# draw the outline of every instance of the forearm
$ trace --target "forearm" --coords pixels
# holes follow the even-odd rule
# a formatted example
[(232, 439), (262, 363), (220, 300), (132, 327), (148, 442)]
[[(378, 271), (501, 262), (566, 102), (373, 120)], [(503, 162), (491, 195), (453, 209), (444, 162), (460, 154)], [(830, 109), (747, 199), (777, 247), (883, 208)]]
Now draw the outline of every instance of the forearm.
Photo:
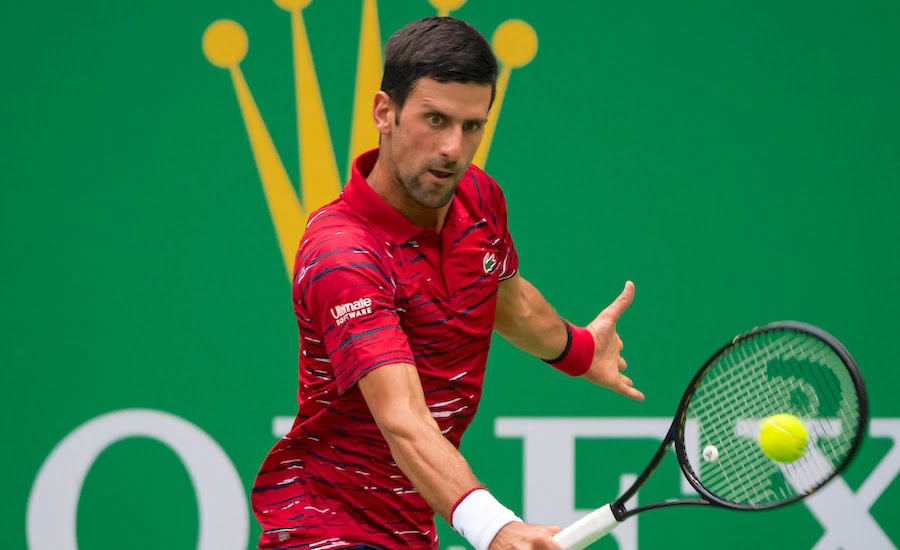
[(463, 456), (440, 432), (435, 423), (410, 418), (403, 428), (395, 430), (383, 430), (394, 460), (413, 485), (434, 511), (449, 523), (452, 507), (459, 497), (480, 484)]
[(358, 382), (378, 427), (389, 446), (394, 460), (419, 493), (438, 514), (449, 522), (452, 506), (460, 496), (479, 484), (464, 458), (441, 432), (425, 402), (416, 368), (408, 364), (397, 364), (380, 367)]
[(406, 363), (395, 363), (378, 368), (363, 376), (357, 383), (377, 425), (388, 444), (395, 462), (432, 509), (449, 523), (478, 550), (488, 550), (496, 537), (500, 548), (524, 547), (516, 542), (542, 539), (545, 547), (553, 547), (550, 538), (555, 532), (522, 524), (520, 519), (487, 491), (479, 488), (479, 483), (461, 454), (442, 434), (427, 405), (416, 367)]
[(544, 297), (531, 283), (517, 275), (516, 279), (504, 284), (499, 292), (494, 328), (504, 338), (518, 348), (541, 359), (552, 359), (558, 357), (566, 347), (567, 337), (564, 321)]

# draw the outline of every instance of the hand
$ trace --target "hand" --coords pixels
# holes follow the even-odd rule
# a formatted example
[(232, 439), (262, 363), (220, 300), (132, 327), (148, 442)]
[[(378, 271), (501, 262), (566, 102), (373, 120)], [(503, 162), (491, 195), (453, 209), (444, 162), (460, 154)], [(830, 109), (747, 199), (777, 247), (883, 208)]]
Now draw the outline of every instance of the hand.
[(562, 529), (556, 526), (535, 525), (518, 522), (512, 522), (503, 527), (497, 534), (489, 546), (489, 550), (562, 550), (561, 546), (551, 538)]
[(640, 401), (644, 400), (644, 394), (633, 387), (633, 381), (623, 373), (627, 366), (625, 359), (620, 354), (624, 344), (616, 331), (616, 323), (623, 313), (633, 301), (634, 293), (634, 285), (631, 281), (627, 281), (621, 294), (592, 321), (586, 328), (592, 332), (595, 342), (594, 356), (590, 367), (583, 377), (594, 383), (608, 388), (624, 396)]

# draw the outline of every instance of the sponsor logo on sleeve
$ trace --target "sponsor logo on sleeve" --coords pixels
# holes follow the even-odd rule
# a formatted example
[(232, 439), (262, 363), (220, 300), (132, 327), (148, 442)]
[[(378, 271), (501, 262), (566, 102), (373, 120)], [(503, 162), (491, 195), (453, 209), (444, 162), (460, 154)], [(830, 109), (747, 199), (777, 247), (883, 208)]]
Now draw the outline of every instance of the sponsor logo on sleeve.
[(372, 299), (367, 297), (355, 301), (342, 304), (330, 308), (330, 312), (335, 320), (335, 324), (339, 326), (345, 323), (349, 320), (371, 314), (372, 312)]

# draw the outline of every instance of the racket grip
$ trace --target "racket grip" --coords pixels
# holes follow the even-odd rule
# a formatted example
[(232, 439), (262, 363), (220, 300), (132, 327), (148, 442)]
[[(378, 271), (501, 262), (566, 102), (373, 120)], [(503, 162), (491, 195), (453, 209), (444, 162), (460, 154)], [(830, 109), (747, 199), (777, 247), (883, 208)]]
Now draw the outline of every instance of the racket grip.
[(604, 536), (615, 528), (620, 523), (613, 514), (610, 503), (595, 510), (556, 534), (553, 538), (564, 550), (581, 550)]

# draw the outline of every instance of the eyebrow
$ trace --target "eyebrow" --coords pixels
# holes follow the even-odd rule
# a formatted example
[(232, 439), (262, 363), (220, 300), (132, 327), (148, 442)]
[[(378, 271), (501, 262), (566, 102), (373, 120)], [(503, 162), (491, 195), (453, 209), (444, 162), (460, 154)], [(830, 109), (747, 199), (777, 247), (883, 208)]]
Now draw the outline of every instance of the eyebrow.
[[(423, 107), (424, 111), (428, 114), (436, 114), (450, 120), (456, 120), (456, 117), (453, 117), (434, 107), (428, 102), (423, 102)], [(482, 124), (486, 124), (487, 120), (486, 116), (485, 118), (476, 118), (464, 119), (463, 122), (476, 122)]]

